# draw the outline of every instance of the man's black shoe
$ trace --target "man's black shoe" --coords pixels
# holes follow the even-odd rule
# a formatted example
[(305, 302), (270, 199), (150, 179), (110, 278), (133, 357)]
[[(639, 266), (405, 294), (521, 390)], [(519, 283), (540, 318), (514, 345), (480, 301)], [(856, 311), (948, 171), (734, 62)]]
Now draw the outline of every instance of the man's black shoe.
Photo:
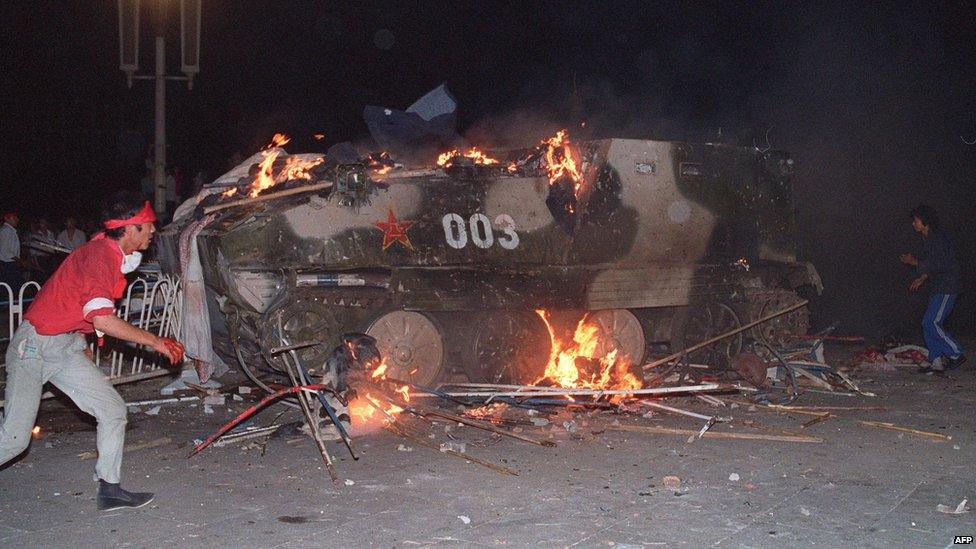
[(99, 486), (97, 498), (97, 508), (101, 511), (106, 511), (125, 508), (137, 508), (142, 507), (150, 503), (154, 498), (154, 494), (146, 492), (129, 492), (121, 488), (119, 484), (114, 484), (99, 480)]
[(953, 358), (946, 358), (946, 369), (951, 370), (959, 367), (966, 362), (967, 358), (965, 354), (962, 354), (957, 357)]

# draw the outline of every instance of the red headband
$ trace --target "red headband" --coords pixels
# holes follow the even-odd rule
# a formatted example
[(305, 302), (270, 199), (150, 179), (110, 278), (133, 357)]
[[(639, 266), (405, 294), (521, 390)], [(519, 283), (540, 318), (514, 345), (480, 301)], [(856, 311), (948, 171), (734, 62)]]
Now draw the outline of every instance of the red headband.
[(126, 219), (111, 219), (104, 222), (103, 224), (106, 229), (113, 229), (130, 225), (137, 225), (150, 222), (156, 222), (157, 220), (154, 212), (148, 199), (141, 210), (131, 217)]

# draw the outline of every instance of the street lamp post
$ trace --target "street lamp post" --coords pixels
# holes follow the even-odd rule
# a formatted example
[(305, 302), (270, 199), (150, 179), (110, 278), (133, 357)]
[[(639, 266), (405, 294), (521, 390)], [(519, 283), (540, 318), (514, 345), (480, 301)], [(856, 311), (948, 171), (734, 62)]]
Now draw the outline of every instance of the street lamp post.
[(166, 158), (165, 98), (166, 93), (165, 58), (165, 40), (163, 36), (156, 36), (155, 41), (155, 82), (154, 159), (153, 171), (154, 207), (158, 217), (162, 218), (166, 208), (166, 178), (165, 174)]
[(155, 84), (154, 122), (153, 200), (156, 214), (162, 218), (166, 209), (166, 132), (165, 113), (167, 80), (187, 81), (188, 89), (192, 89), (194, 75), (199, 72), (199, 47), (201, 0), (181, 0), (181, 39), (183, 76), (166, 76), (165, 18), (166, 0), (158, 0), (155, 43), (155, 69), (153, 75), (136, 75), (138, 68), (139, 22), (140, 0), (119, 0), (120, 44), (120, 68), (127, 74), (127, 84), (131, 88), (134, 80), (153, 80)]

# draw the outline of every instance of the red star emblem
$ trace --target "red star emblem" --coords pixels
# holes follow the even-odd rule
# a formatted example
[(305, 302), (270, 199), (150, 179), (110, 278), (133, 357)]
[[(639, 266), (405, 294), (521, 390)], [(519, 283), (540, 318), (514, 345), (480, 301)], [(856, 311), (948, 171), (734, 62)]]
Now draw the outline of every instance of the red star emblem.
[(395, 216), (392, 208), (388, 210), (388, 216), (387, 221), (378, 221), (373, 224), (383, 232), (383, 240), (382, 249), (385, 250), (395, 242), (399, 242), (408, 249), (413, 250), (412, 245), (406, 232), (413, 225), (414, 221), (398, 221)]

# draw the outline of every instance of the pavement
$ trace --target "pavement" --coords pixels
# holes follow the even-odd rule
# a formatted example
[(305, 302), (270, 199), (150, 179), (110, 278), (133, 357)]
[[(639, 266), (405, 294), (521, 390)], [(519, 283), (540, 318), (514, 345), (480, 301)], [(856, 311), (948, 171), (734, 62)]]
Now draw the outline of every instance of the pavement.
[[(127, 443), (172, 440), (152, 448), (127, 452), (123, 464), (123, 487), (157, 492), (155, 501), (143, 509), (101, 513), (95, 510), (94, 461), (77, 455), (94, 449), (94, 426), (83, 415), (56, 401), (45, 402), (39, 418), (40, 434), (24, 457), (0, 471), (0, 546), (5, 547), (416, 547), (434, 546), (583, 547), (723, 546), (740, 547), (820, 546), (891, 547), (949, 547), (957, 536), (976, 536), (976, 510), (957, 516), (936, 511), (939, 503), (953, 508), (966, 497), (976, 508), (976, 459), (973, 416), (976, 405), (976, 369), (971, 363), (942, 377), (917, 375), (913, 368), (853, 373), (863, 390), (877, 393), (875, 398), (805, 392), (794, 405), (880, 407), (886, 409), (837, 411), (835, 417), (804, 429), (811, 416), (752, 407), (716, 408), (691, 397), (668, 398), (667, 404), (702, 413), (732, 415), (732, 424), (713, 427), (715, 431), (773, 433), (786, 430), (822, 438), (823, 443), (706, 439), (689, 442), (682, 436), (615, 431), (614, 423), (699, 429), (700, 420), (660, 413), (645, 417), (604, 412), (554, 416), (549, 426), (523, 428), (523, 434), (556, 441), (557, 448), (536, 446), (456, 424), (435, 424), (436, 441), (464, 441), (466, 452), (519, 471), (517, 476), (507, 476), (381, 431), (355, 439), (362, 458), (355, 462), (340, 444), (329, 444), (340, 479), (331, 483), (313, 443), (307, 437), (282, 435), (259, 444), (254, 441), (207, 449), (192, 459), (185, 458), (195, 439), (204, 438), (251, 403), (229, 399), (208, 415), (199, 401), (162, 405), (158, 415), (147, 415), (148, 406), (129, 415)], [(882, 421), (953, 437), (949, 441), (862, 425), (857, 420)], [(127, 401), (152, 397), (167, 380), (155, 380), (121, 388)], [(256, 424), (264, 424), (298, 417), (281, 405), (259, 414)], [(680, 487), (665, 487), (665, 476), (679, 477)], [(577, 430), (571, 434), (561, 422), (574, 419)], [(849, 352), (831, 348), (831, 356)]]

